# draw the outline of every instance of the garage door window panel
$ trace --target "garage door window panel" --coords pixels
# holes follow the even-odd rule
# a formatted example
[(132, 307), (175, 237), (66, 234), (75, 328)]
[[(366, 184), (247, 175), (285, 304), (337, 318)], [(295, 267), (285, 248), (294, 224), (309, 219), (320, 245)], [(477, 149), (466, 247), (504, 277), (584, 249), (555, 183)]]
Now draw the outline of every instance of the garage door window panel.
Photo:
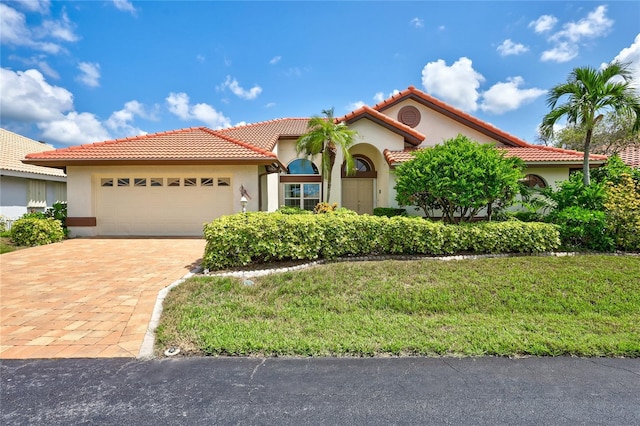
[(117, 179), (118, 187), (129, 187), (130, 185), (130, 179), (128, 178), (119, 178)]
[(145, 178), (134, 178), (134, 187), (146, 187), (147, 185), (147, 179)]
[(180, 178), (168, 178), (167, 181), (167, 186), (172, 187), (179, 187), (180, 185)]
[(102, 178), (100, 182), (101, 187), (113, 187), (114, 185), (114, 179), (112, 178)]

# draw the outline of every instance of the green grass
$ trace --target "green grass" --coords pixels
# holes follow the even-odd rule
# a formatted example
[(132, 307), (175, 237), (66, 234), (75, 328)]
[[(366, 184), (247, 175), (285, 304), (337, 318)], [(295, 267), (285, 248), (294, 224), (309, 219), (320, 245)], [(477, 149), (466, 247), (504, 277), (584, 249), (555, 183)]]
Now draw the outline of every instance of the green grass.
[(164, 303), (164, 311), (157, 333), (157, 351), (176, 345), (188, 354), (211, 355), (300, 355), (304, 356), (447, 355), (477, 356), (482, 355), (514, 356), (518, 355), (640, 356), (640, 256), (585, 255), (573, 257), (516, 257), (442, 262), (433, 260), (337, 263), (253, 279), (254, 286), (244, 286), (241, 280), (232, 278), (194, 277), (170, 292)]
[(0, 254), (2, 254), (14, 251), (17, 249), (11, 240), (7, 235), (6, 239), (4, 233), (0, 234)]

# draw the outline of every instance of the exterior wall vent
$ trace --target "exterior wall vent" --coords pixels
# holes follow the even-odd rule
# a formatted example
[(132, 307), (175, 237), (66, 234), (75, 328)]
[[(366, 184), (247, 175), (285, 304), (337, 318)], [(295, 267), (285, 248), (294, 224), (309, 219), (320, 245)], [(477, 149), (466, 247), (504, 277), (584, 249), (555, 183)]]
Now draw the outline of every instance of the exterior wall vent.
[(398, 120), (402, 123), (412, 128), (414, 128), (419, 124), (421, 117), (419, 110), (413, 106), (405, 106), (399, 110), (398, 115)]

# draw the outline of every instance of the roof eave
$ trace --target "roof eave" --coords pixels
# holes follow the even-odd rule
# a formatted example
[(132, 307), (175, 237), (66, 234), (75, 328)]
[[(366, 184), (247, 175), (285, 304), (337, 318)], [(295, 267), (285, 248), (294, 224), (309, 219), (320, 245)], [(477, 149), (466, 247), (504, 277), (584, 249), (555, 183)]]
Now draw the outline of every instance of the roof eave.
[(48, 167), (63, 168), (70, 166), (103, 166), (126, 165), (268, 165), (274, 163), (280, 163), (278, 159), (275, 157), (250, 158), (234, 159), (210, 159), (204, 158), (182, 159), (152, 159), (148, 158), (128, 159), (31, 159), (23, 160), (24, 164), (29, 164)]

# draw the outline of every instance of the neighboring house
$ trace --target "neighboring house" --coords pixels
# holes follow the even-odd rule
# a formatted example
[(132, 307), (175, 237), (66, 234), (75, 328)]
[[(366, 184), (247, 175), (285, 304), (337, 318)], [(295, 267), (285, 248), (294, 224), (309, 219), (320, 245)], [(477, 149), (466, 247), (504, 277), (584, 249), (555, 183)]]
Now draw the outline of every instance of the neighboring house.
[(54, 150), (54, 147), (22, 136), (4, 129), (0, 129), (0, 214), (13, 221), (29, 211), (43, 211), (57, 202), (66, 202), (66, 176), (63, 170), (59, 169), (28, 164), (21, 162), (27, 154)]
[(622, 150), (616, 154), (621, 158), (624, 163), (633, 168), (640, 168), (640, 146), (630, 146)]
[[(24, 163), (65, 168), (68, 175), (68, 225), (73, 236), (111, 235), (202, 235), (202, 224), (220, 216), (241, 211), (241, 191), (246, 191), (249, 211), (273, 211), (282, 205), (313, 209), (325, 189), (319, 171), (319, 157), (311, 163), (296, 156), (296, 139), (307, 131), (308, 118), (284, 118), (215, 131), (205, 128), (191, 128), (78, 146), (28, 156)], [(571, 170), (581, 168), (584, 154), (575, 151), (532, 145), (449, 105), (413, 87), (409, 88), (372, 107), (365, 106), (337, 119), (359, 133), (350, 151), (356, 160), (357, 171), (354, 176), (345, 176), (340, 166), (335, 167), (330, 201), (362, 213), (371, 213), (375, 207), (396, 207), (393, 169), (399, 164), (410, 159), (413, 150), (438, 144), (461, 133), (481, 143), (493, 143), (509, 156), (519, 156), (527, 165), (527, 182), (532, 186), (546, 186), (567, 179)], [(592, 166), (602, 165), (607, 159), (601, 155), (591, 155)], [(336, 165), (342, 164), (342, 158), (338, 157)]]

